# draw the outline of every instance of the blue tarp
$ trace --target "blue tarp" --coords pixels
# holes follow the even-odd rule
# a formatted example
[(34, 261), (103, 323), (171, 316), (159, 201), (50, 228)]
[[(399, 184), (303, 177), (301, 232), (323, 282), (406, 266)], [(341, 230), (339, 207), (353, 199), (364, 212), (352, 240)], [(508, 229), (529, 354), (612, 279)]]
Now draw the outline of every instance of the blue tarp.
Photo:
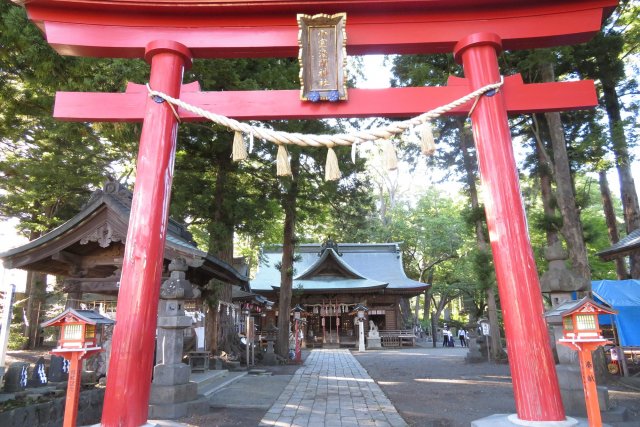
[(618, 311), (618, 314), (613, 316), (618, 333), (619, 340), (619, 344), (624, 347), (635, 346), (640, 346), (640, 304), (640, 280), (602, 280), (602, 281), (592, 281), (592, 290), (595, 298)]

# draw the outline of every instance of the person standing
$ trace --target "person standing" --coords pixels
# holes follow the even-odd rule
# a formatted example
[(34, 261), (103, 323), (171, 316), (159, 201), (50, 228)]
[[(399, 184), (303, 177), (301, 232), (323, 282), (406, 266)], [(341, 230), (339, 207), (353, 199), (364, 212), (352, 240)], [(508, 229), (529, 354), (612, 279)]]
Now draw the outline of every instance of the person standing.
[(450, 333), (447, 327), (445, 325), (445, 329), (443, 331), (443, 347), (448, 347), (449, 345), (449, 335)]
[(460, 341), (461, 346), (464, 347), (468, 346), (466, 340), (466, 335), (467, 337), (466, 331), (464, 328), (460, 328), (458, 332), (458, 336)]

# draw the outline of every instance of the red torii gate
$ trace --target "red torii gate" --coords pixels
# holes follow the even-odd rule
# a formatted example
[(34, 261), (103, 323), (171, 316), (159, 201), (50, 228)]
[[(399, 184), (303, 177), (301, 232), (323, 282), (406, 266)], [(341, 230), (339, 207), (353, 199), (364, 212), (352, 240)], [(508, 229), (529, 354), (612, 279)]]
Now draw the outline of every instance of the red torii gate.
[[(471, 91), (501, 80), (496, 55), (502, 49), (523, 49), (584, 42), (600, 29), (603, 18), (618, 4), (615, 0), (374, 0), (155, 0), (14, 0), (25, 5), (30, 18), (43, 30), (50, 45), (63, 55), (144, 58), (151, 64), (150, 87), (218, 114), (244, 119), (392, 116), (411, 116), (447, 103)], [(554, 425), (566, 419), (549, 344), (537, 274), (526, 226), (506, 113), (556, 111), (597, 105), (592, 81), (524, 85), (518, 76), (506, 77), (504, 88), (492, 97), (482, 97), (471, 115), (482, 181), (486, 191), (486, 212), (502, 304), (518, 419)], [(132, 209), (118, 303), (118, 320), (114, 336), (102, 421), (103, 426), (138, 426), (146, 424), (162, 259), (178, 123), (167, 103), (157, 103), (149, 98), (145, 89), (131, 85), (124, 94), (58, 93), (54, 116), (66, 120), (143, 121)], [(464, 68), (466, 79), (451, 79), (447, 87), (368, 90), (350, 89), (348, 102), (312, 104), (300, 102), (298, 91), (201, 93), (197, 84), (182, 85), (182, 74), (193, 58), (272, 57), (296, 57), (298, 52), (296, 13), (347, 13), (348, 54), (395, 54), (452, 52)], [(471, 108), (470, 103), (455, 110), (453, 114), (467, 114)], [(180, 118), (187, 120), (201, 119), (179, 109)]]

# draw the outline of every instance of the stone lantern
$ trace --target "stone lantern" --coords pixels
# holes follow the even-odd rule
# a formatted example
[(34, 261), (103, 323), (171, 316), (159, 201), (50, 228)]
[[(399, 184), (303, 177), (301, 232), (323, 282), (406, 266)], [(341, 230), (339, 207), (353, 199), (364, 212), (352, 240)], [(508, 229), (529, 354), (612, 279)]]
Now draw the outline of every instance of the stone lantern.
[(197, 396), (197, 383), (190, 381), (192, 367), (182, 362), (183, 352), (184, 330), (192, 326), (192, 318), (184, 314), (184, 300), (198, 297), (200, 293), (186, 278), (187, 264), (184, 259), (175, 259), (169, 264), (170, 278), (163, 282), (160, 291), (160, 300), (158, 312), (157, 361), (154, 371), (149, 402), (149, 417), (157, 419), (174, 419), (183, 417), (189, 414), (206, 412), (208, 405), (207, 401)]

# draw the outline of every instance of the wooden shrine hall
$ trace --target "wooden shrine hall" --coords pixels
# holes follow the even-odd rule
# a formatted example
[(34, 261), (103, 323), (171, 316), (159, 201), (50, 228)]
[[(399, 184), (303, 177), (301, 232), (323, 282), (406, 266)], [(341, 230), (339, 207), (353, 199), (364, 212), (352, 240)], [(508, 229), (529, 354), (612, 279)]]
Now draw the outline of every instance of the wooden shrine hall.
[[(80, 212), (62, 225), (33, 241), (0, 254), (0, 258), (6, 268), (15, 268), (43, 273), (62, 277), (62, 288), (68, 295), (70, 305), (77, 307), (84, 294), (97, 294), (113, 298), (118, 294), (133, 193), (118, 182), (107, 182), (102, 189), (95, 191)], [(167, 267), (172, 260), (179, 258), (185, 259), (189, 268), (185, 275), (193, 285), (204, 285), (214, 279), (246, 289), (249, 280), (230, 265), (198, 249), (185, 227), (174, 220), (169, 220), (164, 255), (163, 276), (168, 274)]]
[[(292, 306), (299, 304), (305, 311), (302, 316), (307, 320), (303, 330), (307, 344), (329, 346), (355, 346), (358, 334), (353, 312), (356, 305), (362, 304), (368, 307), (366, 326), (372, 320), (383, 335), (384, 331), (396, 331), (403, 328), (399, 303), (401, 298), (415, 297), (431, 285), (409, 279), (404, 272), (401, 253), (397, 243), (372, 244), (360, 243), (338, 244), (329, 240), (322, 244), (302, 244), (297, 247), (294, 257), (294, 275), (292, 287)], [(261, 261), (256, 277), (250, 282), (253, 292), (264, 295), (271, 300), (279, 300), (280, 273), (277, 267), (282, 257), (282, 246), (277, 246), (262, 251)], [(263, 330), (277, 324), (275, 311), (269, 311), (263, 320)]]

